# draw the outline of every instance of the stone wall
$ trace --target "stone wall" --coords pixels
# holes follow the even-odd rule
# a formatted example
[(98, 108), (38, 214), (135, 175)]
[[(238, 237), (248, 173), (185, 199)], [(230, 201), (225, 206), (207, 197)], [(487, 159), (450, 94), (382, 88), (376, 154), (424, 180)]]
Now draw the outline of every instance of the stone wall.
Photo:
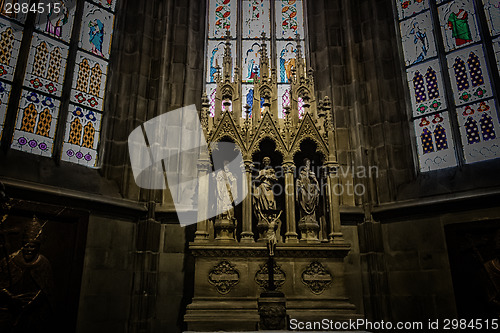
[[(104, 171), (107, 178), (114, 180), (118, 185), (121, 193), (124, 197), (136, 200), (146, 199), (149, 193), (143, 193), (135, 184), (130, 167), (127, 139), (132, 130), (144, 122), (168, 111), (195, 103), (200, 109), (203, 82), (205, 9), (204, 2), (175, 0), (171, 1), (141, 1), (127, 0), (122, 3), (122, 13), (117, 20), (116, 35), (118, 40), (113, 43), (113, 62), (111, 68), (111, 79), (108, 85), (107, 104), (111, 110), (106, 135), (106, 150)], [(155, 193), (156, 200), (163, 201), (163, 193)]]
[(93, 215), (89, 218), (89, 222), (82, 280), (77, 328), (77, 332), (126, 332), (131, 306), (131, 295), (133, 272), (133, 256), (135, 232), (135, 225), (134, 221), (121, 220), (97, 215)]

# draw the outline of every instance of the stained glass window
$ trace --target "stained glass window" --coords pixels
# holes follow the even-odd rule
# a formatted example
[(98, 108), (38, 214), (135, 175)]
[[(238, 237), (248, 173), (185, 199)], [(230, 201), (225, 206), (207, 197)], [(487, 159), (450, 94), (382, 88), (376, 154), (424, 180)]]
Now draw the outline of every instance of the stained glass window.
[(290, 100), (290, 85), (289, 80), (292, 70), (295, 66), (296, 42), (298, 36), (304, 51), (304, 27), (303, 4), (302, 0), (209, 0), (208, 33), (205, 79), (206, 83), (206, 92), (211, 104), (211, 113), (214, 114), (215, 106), (214, 84), (218, 66), (222, 68), (226, 31), (230, 31), (231, 41), (231, 51), (233, 66), (240, 68), (239, 75), (242, 81), (241, 91), (242, 101), (242, 116), (245, 117), (245, 105), (254, 106), (253, 82), (261, 76), (260, 63), (261, 46), (265, 37), (270, 64), (277, 68), (279, 117), (283, 118), (283, 97), (286, 90), (289, 104)]
[(47, 93), (55, 95), (59, 97), (61, 96), (68, 52), (69, 47), (51, 38), (38, 33), (34, 33), (32, 40), (24, 83), (26, 87), (38, 90), (43, 93)]
[(3, 136), (4, 124), (12, 85), (11, 85), (18, 57), (23, 31), (23, 27), (0, 16), (0, 96), (0, 138)]
[(23, 90), (18, 112), (16, 124), (11, 148), (31, 153), (48, 157), (52, 156), (53, 146), (53, 139), (59, 113), (60, 101), (49, 96), (27, 90)]
[(3, 130), (5, 118), (8, 102), (11, 88), (11, 85), (0, 81), (0, 139), (3, 132)]
[(64, 41), (69, 42), (71, 37), (71, 33), (75, 17), (76, 7), (76, 0), (69, 0), (65, 1), (59, 1), (60, 7), (60, 13), (57, 13), (53, 6), (51, 10), (37, 15), (35, 26), (37, 30), (50, 36)]
[[(398, 12), (403, 55), (412, 109), (412, 120), (415, 131), (418, 156), (421, 171), (428, 171), (500, 157), (500, 148), (497, 136), (500, 130), (497, 100), (493, 98), (494, 88), (489, 73), (500, 69), (500, 6), (498, 1), (482, 0), (455, 0), (405, 1), (396, 0), (395, 4)], [(497, 58), (488, 60), (485, 55), (489, 46)], [(475, 10), (484, 11), (485, 21)], [(487, 45), (483, 41), (493, 38), (493, 44)], [(439, 38), (443, 43), (436, 43)]]
[[(11, 148), (43, 156), (60, 158), (63, 160), (91, 167), (99, 167), (99, 141), (103, 114), (108, 62), (110, 54), (116, 6), (116, 0), (95, 0), (89, 1), (59, 0), (57, 9), (55, 5), (31, 18), (10, 16), (3, 10), (0, 19), (0, 73), (0, 121), (2, 125), (7, 117), (8, 103), (18, 105), (12, 132), (7, 135), (12, 136)], [(8, 101), (13, 85), (12, 80), (17, 65), (26, 63), (20, 100)], [(30, 26), (34, 31), (26, 46), (20, 45), (24, 28)], [(20, 51), (24, 46), (27, 51), (26, 55), (18, 59)], [(70, 95), (69, 107), (61, 98)], [(67, 62), (67, 58), (76, 59), (71, 63)], [(78, 40), (73, 41), (70, 36), (77, 36)], [(80, 31), (75, 31), (75, 26), (80, 27)], [(75, 16), (78, 11), (82, 16)]]

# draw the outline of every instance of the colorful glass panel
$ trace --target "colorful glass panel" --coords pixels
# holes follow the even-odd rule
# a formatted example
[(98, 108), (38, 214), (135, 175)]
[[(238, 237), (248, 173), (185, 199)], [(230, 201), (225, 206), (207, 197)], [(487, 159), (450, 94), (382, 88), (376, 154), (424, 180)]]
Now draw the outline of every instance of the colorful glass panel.
[(81, 26), (79, 47), (95, 55), (108, 59), (110, 51), (114, 21), (114, 15), (111, 13), (91, 3), (85, 3)]
[(32, 40), (30, 52), (27, 66), (27, 70), (24, 81), (24, 85), (30, 88), (38, 90), (44, 93), (52, 94), (57, 96), (61, 96), (65, 70), (66, 66), (66, 60), (68, 53), (68, 47), (65, 45), (50, 38), (34, 32)]
[(276, 14), (276, 39), (295, 39), (298, 33), (302, 38), (304, 37), (303, 4), (301, 0), (276, 0), (275, 4), (276, 4), (275, 12)]
[(426, 60), (437, 55), (436, 47), (434, 37), (430, 12), (426, 11), (410, 19), (404, 21), (400, 23), (401, 38), (406, 66), (410, 66)]
[(208, 38), (224, 38), (228, 29), (234, 39), (236, 37), (237, 19), (237, 14), (238, 10), (237, 5), (237, 0), (211, 0), (209, 7), (209, 15), (208, 32), (209, 30)]
[(270, 37), (270, 15), (269, 0), (244, 0), (242, 4), (243, 18), (243, 38), (247, 38), (251, 39), (260, 38), (263, 32), (265, 33), (267, 37)]
[[(241, 73), (243, 82), (252, 82), (261, 76), (260, 69), (260, 53), (262, 41), (258, 41), (244, 40), (242, 43), (242, 69)], [(270, 46), (268, 42), (266, 42), (268, 51)]]
[(481, 45), (477, 45), (472, 47), (451, 53), (447, 57), (450, 76), (456, 104), (461, 105), (482, 99), (492, 96), (492, 90), (489, 77), (482, 74), (487, 73), (483, 51)]
[(396, 5), (399, 17), (399, 19), (402, 19), (411, 16), (424, 10), (428, 8), (428, 1), (426, 0), (421, 1), (423, 0), (418, 1), (414, 0), (396, 0)]
[(245, 111), (245, 106), (247, 103), (250, 107), (250, 112), (249, 116), (251, 116), (253, 104), (254, 94), (254, 88), (253, 84), (243, 84), (242, 87), (242, 98), (243, 96), (242, 103), (242, 117), (245, 118), (246, 116)]
[(497, 65), (497, 68), (500, 72), (500, 37), (499, 37), (494, 40), (493, 41), (493, 47), (495, 54), (496, 61)]
[(490, 159), (500, 157), (500, 139), (498, 136), (500, 129), (496, 107), (493, 99), (488, 100), (475, 103), (463, 107), (457, 108), (457, 113), (460, 129), (466, 162), (471, 163)]
[[(222, 70), (224, 51), (225, 41), (208, 40), (208, 50), (206, 59), (207, 63), (207, 70), (206, 83), (215, 83), (215, 75), (217, 71), (217, 67), (220, 67), (221, 74), (222, 76)], [(231, 53), (233, 65), (232, 68), (236, 67), (236, 42), (231, 40)]]
[(92, 2), (96, 3), (109, 10), (113, 12), (115, 11), (116, 3), (118, 1), (114, 0), (92, 0)]
[(209, 109), (211, 118), (212, 117), (214, 117), (215, 113), (215, 100), (216, 88), (216, 84), (207, 84), (206, 87), (206, 93), (209, 100), (209, 105), (210, 103)]
[[(49, 3), (53, 4), (57, 3), (59, 9), (55, 9), (55, 7), (44, 7), (46, 10), (42, 13), (38, 13), (35, 25), (36, 29), (45, 33), (55, 38), (69, 42), (70, 40), (76, 9), (76, 0), (60, 0)], [(41, 2), (48, 6), (49, 2)]]
[(411, 100), (412, 104), (413, 116), (419, 116), (432, 112), (444, 110), (447, 106), (444, 94), (444, 88), (441, 69), (438, 60), (434, 60), (429, 62), (408, 68), (407, 75), (408, 85), (410, 89)]
[(3, 130), (6, 112), (10, 95), (11, 85), (0, 81), (0, 138), (1, 138)]
[(14, 4), (18, 4), (22, 5), (24, 3), (29, 3), (29, 1), (9, 0), (4, 0), (0, 2), (0, 3), (3, 7), (0, 8), (1, 12), (0, 14), (4, 16), (17, 21), (23, 24), (25, 21), (27, 17), (27, 12), (23, 12), (22, 7), (21, 10), (16, 11), (14, 7), (13, 6)]
[(69, 114), (67, 120), (63, 146), (63, 150), (61, 158), (62, 160), (93, 167), (97, 166), (98, 158), (98, 154), (97, 150), (101, 125), (101, 114), (92, 110), (87, 109), (70, 103)]
[[(277, 56), (278, 78), (278, 83), (289, 83), (292, 73), (292, 69), (296, 67), (296, 54), (297, 50), (296, 45), (296, 41), (277, 41), (276, 44)], [(301, 40), (302, 53), (304, 49), (304, 44)]]
[(480, 40), (479, 32), (477, 26), (476, 16), (472, 0), (458, 0), (443, 4), (438, 7), (441, 28), (445, 50), (447, 52), (459, 48), (467, 46), (475, 42)]
[(284, 118), (285, 116), (284, 111), (285, 106), (290, 106), (290, 86), (285, 84), (281, 84), (279, 85), (278, 86), (278, 117), (280, 118)]
[(72, 102), (81, 104), (84, 106), (99, 110), (103, 110), (103, 102), (106, 83), (107, 62), (96, 57), (92, 56), (80, 51), (78, 51), (74, 70), (71, 97)]
[(21, 27), (0, 17), (0, 78), (5, 79), (10, 81), (12, 80), (17, 62), (18, 55), (23, 32)]
[(448, 147), (446, 131), (442, 125), (438, 124), (434, 130), (434, 137), (436, 145), (437, 151), (441, 150), (449, 148)]
[(414, 127), (416, 132), (420, 169), (422, 171), (430, 171), (443, 168), (457, 166), (449, 120), (447, 112), (442, 112), (437, 114), (420, 118), (414, 120)]
[(303, 116), (305, 111), (304, 108), (304, 102), (302, 98), (300, 97), (298, 97), (298, 113), (300, 120)]
[(53, 141), (59, 111), (60, 101), (51, 97), (35, 92), (23, 90), (19, 106), (14, 134), (11, 148), (35, 154), (49, 157), (52, 155)]
[(496, 0), (483, 0), (486, 18), (487, 20), (490, 33), (493, 36), (500, 34), (500, 1)]

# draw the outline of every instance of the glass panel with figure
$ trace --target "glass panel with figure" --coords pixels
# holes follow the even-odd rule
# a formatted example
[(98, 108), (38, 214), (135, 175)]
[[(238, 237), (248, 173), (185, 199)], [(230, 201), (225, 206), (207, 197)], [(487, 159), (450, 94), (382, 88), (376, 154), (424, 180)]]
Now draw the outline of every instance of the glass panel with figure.
[[(262, 41), (258, 40), (242, 40), (242, 69), (241, 73), (243, 82), (252, 82), (257, 79), (261, 77), (260, 68), (260, 57)], [(266, 42), (267, 46), (267, 50), (269, 50), (269, 42)]]
[(401, 38), (406, 66), (410, 66), (424, 61), (437, 55), (430, 12), (426, 11), (410, 19), (401, 22), (400, 25)]
[(480, 40), (480, 36), (477, 26), (477, 20), (472, 0), (456, 0), (443, 4), (438, 7), (439, 16), (445, 51), (448, 52), (458, 48), (464, 47)]
[[(292, 69), (296, 67), (296, 59), (297, 45), (296, 41), (277, 41), (276, 46), (277, 54), (276, 52), (277, 60), (278, 83), (289, 83), (292, 73)], [(302, 50), (304, 50), (304, 43), (305, 42), (301, 41)]]
[[(35, 25), (36, 29), (49, 35), (54, 38), (62, 40), (66, 42), (70, 41), (73, 24), (76, 10), (76, 0), (53, 0), (55, 1), (45, 2), (46, 5), (44, 13), (38, 13)], [(49, 2), (52, 6), (48, 6)]]
[(81, 26), (80, 39), (79, 47), (93, 54), (106, 59), (109, 58), (110, 49), (114, 24), (114, 15), (106, 10), (90, 3), (85, 3)]
[[(217, 67), (221, 68), (220, 69), (220, 73), (222, 76), (222, 69), (224, 53), (225, 41), (213, 40), (208, 40), (208, 50), (206, 58), (207, 63), (206, 64), (207, 71), (206, 80), (207, 83), (215, 83), (215, 75), (217, 71)], [(236, 41), (231, 41), (231, 52), (233, 67), (232, 65), (232, 69), (234, 75), (234, 68), (236, 64)]]

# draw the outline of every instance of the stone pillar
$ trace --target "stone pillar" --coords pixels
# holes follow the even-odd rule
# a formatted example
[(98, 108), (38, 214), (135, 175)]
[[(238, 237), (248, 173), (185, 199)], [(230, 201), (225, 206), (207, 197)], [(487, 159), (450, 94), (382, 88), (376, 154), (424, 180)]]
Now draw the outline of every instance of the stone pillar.
[(140, 220), (137, 224), (136, 233), (136, 250), (134, 254), (134, 272), (130, 314), (128, 326), (128, 331), (134, 333), (151, 332), (157, 324), (156, 309), (158, 290), (158, 265), (161, 229), (161, 223), (155, 220), (155, 203), (151, 201), (148, 205), (148, 218)]
[(198, 170), (199, 188), (198, 186), (198, 219), (197, 230), (195, 233), (195, 242), (205, 242), (209, 240), (208, 225), (207, 217), (208, 215), (209, 182), (208, 175), (211, 165), (209, 157), (201, 155), (199, 159), (197, 164)]
[(298, 243), (298, 235), (296, 231), (295, 208), (295, 195), (294, 178), (295, 166), (293, 162), (289, 161), (283, 163), (283, 169), (285, 173), (285, 202), (286, 224), (285, 243)]
[(252, 201), (253, 197), (252, 188), (252, 173), (253, 165), (251, 160), (244, 160), (245, 174), (246, 177), (243, 181), (245, 182), (247, 188), (248, 194), (244, 199), (242, 203), (243, 214), (242, 215), (242, 225), (241, 242), (250, 243), (254, 242), (254, 235), (252, 231)]
[(337, 178), (338, 164), (336, 163), (327, 163), (325, 166), (327, 175), (328, 191), (328, 200), (330, 203), (330, 212), (329, 216), (330, 222), (330, 226), (329, 241), (333, 243), (344, 243), (343, 235), (341, 231), (341, 226), (340, 213), (339, 206), (340, 208), (339, 195), (335, 195), (336, 188), (338, 184), (338, 176)]

